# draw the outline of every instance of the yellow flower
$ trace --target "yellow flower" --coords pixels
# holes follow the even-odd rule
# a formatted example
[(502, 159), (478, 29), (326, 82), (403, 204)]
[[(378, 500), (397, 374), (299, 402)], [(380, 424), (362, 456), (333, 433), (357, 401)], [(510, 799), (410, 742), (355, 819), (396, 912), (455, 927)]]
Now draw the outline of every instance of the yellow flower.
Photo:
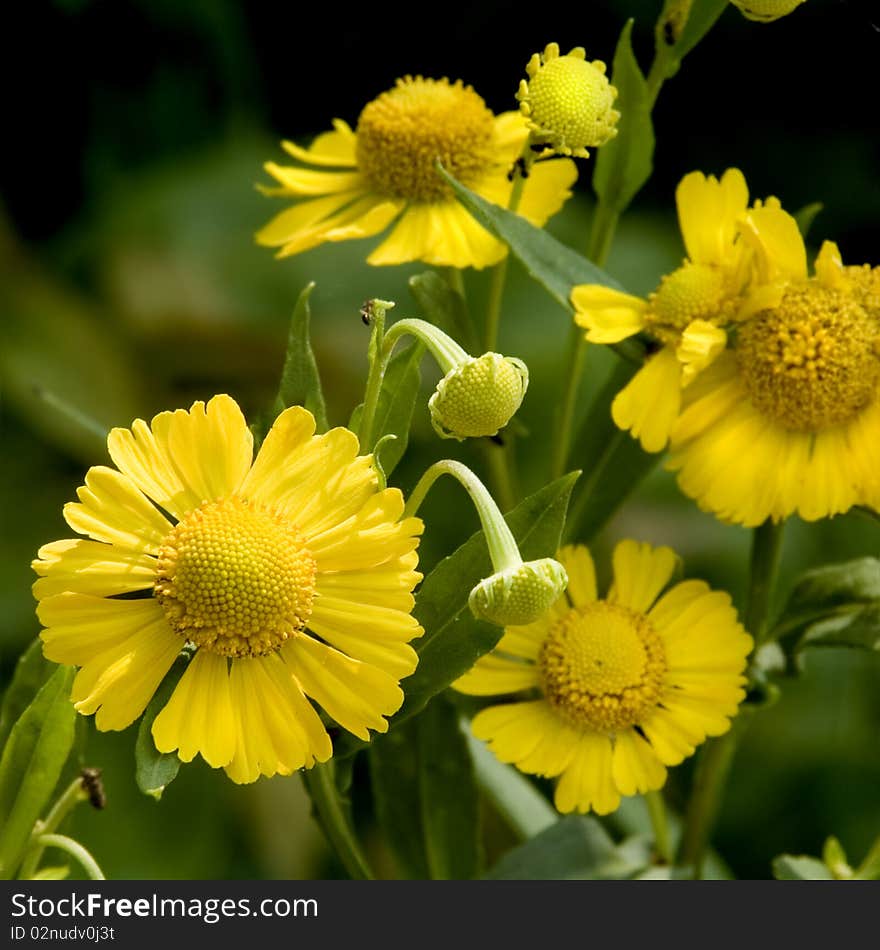
[(743, 672), (752, 641), (739, 624), (728, 595), (694, 579), (677, 584), (660, 597), (678, 562), (671, 549), (624, 540), (613, 551), (614, 581), (605, 599), (598, 599), (593, 562), (585, 546), (567, 546), (558, 554), (569, 575), (568, 590), (542, 618), (526, 626), (508, 627), (497, 647), (454, 684), (459, 691), (477, 696), (526, 695), (482, 710), (473, 720), (473, 734), (487, 742), (498, 757), (528, 773), (558, 778), (554, 800), (559, 811), (608, 813), (618, 808), (620, 797), (660, 789), (666, 780), (666, 768), (686, 759), (705, 738), (726, 732), (744, 694)]
[[(734, 345), (687, 390), (682, 413), (672, 433), (669, 467), (678, 471), (679, 486), (703, 508), (725, 520), (753, 526), (771, 517), (776, 522), (796, 513), (808, 521), (844, 512), (857, 503), (880, 509), (880, 320), (875, 269), (843, 267), (836, 245), (825, 241), (815, 264), (815, 277), (808, 278), (803, 240), (796, 234), (788, 245), (789, 277), (769, 287), (776, 296), (739, 327)], [(759, 210), (748, 214), (745, 234), (763, 257), (785, 251), (780, 236)]]
[[(370, 264), (387, 265), (416, 261), (442, 266), (481, 268), (496, 263), (506, 255), (506, 247), (473, 220), (435, 170), (438, 159), (457, 180), (494, 203), (506, 206), (513, 186), (507, 176), (529, 137), (525, 119), (515, 111), (494, 116), (474, 89), (461, 83), (407, 76), (363, 108), (354, 132), (343, 120), (334, 120), (334, 131), (319, 135), (308, 150), (284, 141), (283, 147), (300, 165), (282, 167), (271, 161), (264, 166), (279, 186), (260, 189), (267, 195), (303, 199), (279, 214), (255, 236), (260, 244), (279, 248), (278, 257), (299, 253), (326, 242), (372, 237), (394, 224), (390, 234), (367, 258)], [(539, 227), (562, 206), (577, 175), (573, 162), (562, 159), (534, 167), (526, 182), (517, 211)]]
[(617, 136), (616, 123), (621, 115), (612, 107), (618, 91), (607, 80), (605, 63), (598, 60), (587, 63), (585, 49), (578, 46), (562, 57), (557, 43), (547, 44), (543, 54), (534, 53), (526, 68), (529, 79), (521, 81), (517, 95), (521, 111), (527, 118), (535, 143), (546, 144), (545, 155), (555, 153), (585, 158), (589, 156), (588, 147), (599, 147)]
[(737, 7), (746, 18), (760, 22), (771, 22), (791, 13), (806, 0), (729, 0), (733, 5)]
[(332, 756), (331, 741), (311, 698), (344, 728), (366, 741), (372, 728), (383, 733), (404, 698), (398, 681), (414, 671), (418, 658), (408, 642), (423, 632), (411, 614), (422, 522), (401, 516), (404, 502), (398, 489), (379, 490), (371, 456), (359, 456), (356, 436), (341, 427), (317, 437), (311, 413), (296, 406), (281, 413), (253, 460), (253, 440), (238, 405), (223, 394), (185, 409), (110, 431), (107, 448), (116, 467), (90, 468), (77, 502), (64, 506), (66, 523), (85, 538), (57, 541), (43, 546), (32, 566), (40, 576), (34, 586), (46, 657), (56, 662), (80, 666), (71, 697), (80, 713), (93, 714), (99, 730), (122, 730), (139, 717), (185, 644), (196, 651), (167, 704), (153, 722), (155, 747), (189, 762), (197, 754), (239, 783), (311, 766)]
[[(738, 223), (748, 207), (748, 189), (741, 171), (729, 168), (720, 179), (694, 171), (683, 178), (676, 191), (679, 224), (688, 256), (680, 268), (666, 276), (646, 300), (600, 285), (582, 285), (574, 288), (571, 295), (576, 323), (587, 330), (586, 338), (593, 343), (616, 343), (644, 330), (657, 342), (659, 348), (614, 400), (611, 413), (617, 426), (638, 438), (646, 452), (663, 451), (680, 410), (682, 390), (723, 351), (727, 343), (726, 326), (742, 318), (757, 299), (757, 287), (751, 289), (748, 300), (745, 295), (750, 275), (751, 249), (738, 235)], [(797, 227), (775, 199), (768, 200), (765, 215), (782, 217), (781, 229)]]

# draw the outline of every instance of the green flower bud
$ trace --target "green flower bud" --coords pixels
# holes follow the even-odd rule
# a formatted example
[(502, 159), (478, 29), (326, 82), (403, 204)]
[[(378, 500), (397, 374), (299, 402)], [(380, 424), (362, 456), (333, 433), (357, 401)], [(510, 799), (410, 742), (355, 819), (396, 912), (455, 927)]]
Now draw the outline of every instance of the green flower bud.
[(804, 0), (730, 0), (742, 13), (748, 19), (760, 22), (770, 22), (787, 15), (794, 11)]
[(471, 592), (468, 606), (475, 617), (500, 626), (508, 626), (528, 624), (536, 620), (550, 608), (566, 589), (568, 578), (564, 567), (555, 559), (545, 558), (539, 560), (524, 562), (496, 573), (480, 582)]
[(494, 435), (507, 424), (519, 408), (527, 390), (529, 377), (527, 367), (521, 360), (491, 352), (476, 358), (470, 357), (452, 368), (441, 380), (429, 401), (429, 408), (434, 429), (443, 438), (453, 438), (461, 441), (468, 438)]

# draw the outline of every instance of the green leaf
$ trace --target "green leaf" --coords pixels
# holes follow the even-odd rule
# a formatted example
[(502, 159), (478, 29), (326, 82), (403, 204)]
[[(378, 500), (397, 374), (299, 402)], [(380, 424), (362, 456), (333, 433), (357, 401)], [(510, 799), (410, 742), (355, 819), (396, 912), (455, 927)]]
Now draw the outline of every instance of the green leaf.
[(473, 737), (468, 726), (466, 734), (475, 771), (477, 783), (509, 826), (523, 839), (530, 839), (558, 821), (559, 816), (555, 809), (528, 778), (512, 766), (502, 763), (488, 748), (485, 744)]
[(789, 598), (781, 619), (771, 633), (772, 637), (781, 641), (794, 658), (806, 647), (842, 646), (880, 651), (880, 559), (863, 558), (840, 564), (821, 567), (806, 572), (795, 586)]
[(325, 404), (320, 377), (310, 340), (310, 297), (315, 285), (312, 281), (302, 290), (296, 304), (290, 324), (287, 347), (278, 394), (275, 403), (275, 415), (287, 408), (294, 405), (304, 406), (315, 417), (318, 433), (326, 431), (328, 425)]
[(592, 880), (629, 878), (643, 870), (650, 864), (650, 850), (645, 839), (630, 841), (617, 845), (596, 819), (587, 816), (571, 815), (561, 819), (535, 837), (507, 853), (485, 877), (498, 880)]
[(34, 698), (36, 694), (57, 668), (57, 665), (45, 659), (42, 649), (42, 641), (37, 637), (18, 659), (11, 681), (4, 694), (0, 712), (0, 750), (2, 750), (13, 726)]
[[(391, 729), (425, 707), (429, 700), (473, 666), (475, 661), (494, 647), (504, 631), (500, 628), (475, 619), (468, 608), (468, 597), (473, 587), (493, 571), (484, 535), (480, 530), (449, 556), (441, 561), (424, 581), (417, 595), (414, 614), (425, 630), (424, 635), (412, 643), (420, 659), (416, 671), (401, 683), (406, 697), (401, 709), (391, 720)], [(505, 517), (525, 561), (554, 555), (559, 547), (571, 490), (580, 473), (572, 472), (548, 485), (523, 501)], [(335, 756), (350, 754), (363, 747), (363, 742), (345, 734), (335, 742)]]
[(486, 200), (459, 183), (440, 166), (439, 173), (447, 180), (461, 203), (480, 224), (506, 244), (523, 265), (530, 276), (540, 284), (568, 311), (572, 309), (569, 299), (572, 287), (582, 284), (600, 284), (617, 289), (623, 289), (612, 277), (585, 258), (553, 237), (546, 231), (533, 225), (524, 218)]
[[(678, 71), (682, 60), (704, 37), (722, 14), (728, 5), (728, 0), (694, 0), (686, 22), (677, 39), (671, 46), (665, 44), (666, 76), (670, 77)], [(663, 35), (658, 35), (658, 54), (663, 55), (660, 45), (664, 43)]]
[(76, 671), (73, 667), (59, 666), (45, 683), (13, 727), (0, 760), (0, 879), (11, 879), (19, 865), (33, 829), (58, 782), (74, 740), (76, 712), (70, 700), (70, 691)]
[(419, 715), (377, 739), (370, 747), (371, 772), (378, 816), (391, 845), (411, 877), (439, 880), (462, 880), (474, 878), (480, 870), (479, 802), (474, 773), (466, 738), (461, 730), (457, 712), (445, 697), (437, 695)]
[(827, 867), (818, 858), (800, 855), (783, 854), (775, 858), (772, 863), (773, 877), (778, 880), (834, 880), (833, 876)]
[(135, 747), (136, 782), (141, 792), (159, 800), (168, 784), (176, 777), (181, 763), (176, 753), (160, 753), (155, 747), (151, 731), (153, 722), (158, 714), (167, 704), (190, 660), (186, 655), (180, 655), (169, 672), (165, 677), (150, 702), (140, 722)]
[(479, 353), (480, 345), (468, 316), (465, 300), (439, 275), (432, 270), (409, 278), (409, 288), (421, 312), (422, 317), (450, 335), (471, 354)]
[[(374, 450), (386, 478), (391, 474), (405, 453), (408, 443), (413, 413), (417, 402), (421, 381), (420, 367), (425, 348), (421, 342), (413, 341), (392, 356), (386, 369), (379, 395), (373, 430), (376, 439)], [(357, 433), (364, 404), (360, 404), (354, 409), (348, 427)]]
[(652, 173), (655, 141), (651, 116), (651, 102), (646, 82), (633, 53), (631, 39), (633, 20), (629, 19), (623, 28), (617, 46), (613, 63), (611, 81), (619, 93), (615, 106), (620, 112), (617, 136), (598, 150), (593, 178), (593, 189), (602, 203), (619, 214), (623, 212)]

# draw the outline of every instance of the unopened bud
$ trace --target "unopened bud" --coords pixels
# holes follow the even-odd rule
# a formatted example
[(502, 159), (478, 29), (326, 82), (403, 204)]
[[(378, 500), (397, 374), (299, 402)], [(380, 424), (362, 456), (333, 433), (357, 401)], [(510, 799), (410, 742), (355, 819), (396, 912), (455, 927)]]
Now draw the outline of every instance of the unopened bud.
[(771, 22), (791, 13), (806, 0), (730, 0), (742, 13), (748, 19), (760, 22)]
[(481, 581), (471, 592), (468, 606), (475, 617), (500, 626), (511, 626), (527, 624), (539, 619), (556, 601), (566, 589), (568, 578), (564, 567), (552, 557), (539, 560), (524, 562), (500, 571)]

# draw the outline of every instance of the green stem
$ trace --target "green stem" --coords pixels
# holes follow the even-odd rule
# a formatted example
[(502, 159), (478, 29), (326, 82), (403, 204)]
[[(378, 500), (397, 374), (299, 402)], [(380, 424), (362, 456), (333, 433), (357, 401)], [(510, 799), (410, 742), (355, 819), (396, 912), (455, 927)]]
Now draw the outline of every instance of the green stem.
[(371, 452), (375, 441), (373, 433), (374, 422), (385, 369), (383, 354), (385, 316), (386, 308), (374, 301), (371, 309), (372, 331), (369, 347), (369, 358), (370, 364), (358, 434), (361, 451)]
[[(484, 334), (484, 348), (486, 352), (492, 352), (496, 350), (509, 258), (507, 253), (504, 258), (494, 267), (490, 281)], [(524, 188), (525, 180), (520, 161), (514, 167), (513, 183), (507, 206), (508, 210), (514, 212), (518, 209)], [(525, 149), (529, 151), (528, 141)]]
[(575, 411), (587, 346), (583, 330), (574, 324), (570, 330), (564, 374), (565, 383), (557, 427), (557, 436), (553, 449), (551, 473), (551, 481), (561, 477), (565, 472), (570, 451)]
[(32, 879), (38, 868), (45, 848), (40, 846), (36, 842), (39, 837), (54, 833), (66, 817), (79, 803), (88, 799), (88, 794), (83, 787), (82, 776), (77, 776), (58, 799), (51, 809), (45, 820), (37, 822), (32, 837), (33, 843), (22, 865), (20, 875), (21, 879)]
[(514, 474), (514, 453), (512, 447), (512, 435), (505, 433), (504, 438), (504, 443), (500, 445), (490, 439), (482, 439), (483, 452), (489, 472), (489, 478), (498, 501), (499, 508), (503, 511), (510, 511), (516, 504), (518, 496), (517, 480)]
[(425, 471), (410, 495), (403, 513), (404, 518), (415, 515), (433, 484), (444, 474), (454, 477), (467, 491), (477, 511), (487, 542), (494, 570), (499, 572), (522, 565), (522, 558), (515, 540), (496, 503), (483, 484), (471, 470), (459, 462), (447, 459), (436, 462)]
[[(678, 865), (691, 868), (694, 878), (700, 878), (703, 856), (715, 819), (742, 728), (742, 719), (737, 719), (726, 736), (706, 742), (696, 772), (678, 859)], [(768, 520), (754, 530), (751, 556), (749, 589), (744, 621), (747, 630), (753, 636), (756, 650), (766, 637), (772, 597), (779, 568), (784, 522), (775, 523)]]
[(658, 856), (664, 864), (671, 864), (673, 859), (669, 830), (665, 805), (661, 791), (651, 791), (643, 795), (646, 804), (653, 832), (655, 849)]
[(91, 880), (105, 880), (106, 878), (92, 855), (78, 842), (73, 839), (63, 835), (53, 834), (43, 834), (36, 839), (36, 843), (42, 848), (54, 847), (67, 853), (78, 862)]
[(314, 805), (319, 815), (322, 827), (333, 849), (352, 879), (359, 880), (372, 880), (373, 875), (358, 842), (353, 829), (343, 809), (334, 780), (332, 760), (323, 764), (317, 764), (303, 773), (303, 777)]
[(404, 336), (408, 334), (414, 336), (428, 348), (444, 375), (470, 358), (469, 354), (444, 332), (427, 321), (409, 318), (398, 321), (392, 325), (384, 335), (384, 339), (380, 351), (380, 358), (383, 377), (395, 345)]

